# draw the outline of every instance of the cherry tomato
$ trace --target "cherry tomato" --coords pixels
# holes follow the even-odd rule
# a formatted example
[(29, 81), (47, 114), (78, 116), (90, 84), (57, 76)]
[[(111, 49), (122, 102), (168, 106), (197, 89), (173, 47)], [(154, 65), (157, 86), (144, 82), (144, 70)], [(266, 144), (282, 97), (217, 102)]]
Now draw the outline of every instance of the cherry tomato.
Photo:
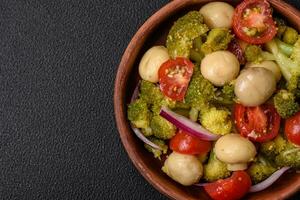
[(252, 107), (246, 107), (240, 104), (235, 104), (234, 109), (234, 116), (235, 124), (237, 129), (241, 135), (248, 138), (253, 141), (260, 142), (265, 142), (271, 140), (277, 136), (279, 132), (280, 124), (280, 117), (273, 105), (265, 104), (260, 106)]
[(160, 88), (164, 95), (169, 97), (174, 100), (181, 101), (182, 101), (184, 97), (188, 87), (189, 82), (193, 73), (194, 64), (192, 62), (185, 58), (184, 58), (179, 57), (175, 59), (171, 59), (162, 64), (158, 72), (160, 87)]
[(251, 44), (262, 44), (267, 42), (271, 40), (276, 35), (277, 31), (275, 23), (272, 17), (272, 11), (269, 3), (265, 0), (245, 0), (236, 7), (234, 12), (233, 19), (233, 29), (238, 38), (247, 42)]
[(181, 130), (179, 130), (179, 132), (171, 139), (170, 144), (170, 148), (174, 151), (184, 154), (193, 154), (191, 155), (200, 154), (204, 154), (210, 151), (211, 147), (211, 142), (207, 141), (200, 140), (200, 139), (185, 132)]
[(234, 172), (233, 172), (232, 176), (226, 179), (222, 179), (212, 183), (210, 183), (204, 186), (205, 191), (207, 192), (212, 199), (217, 200), (234, 200), (241, 199), (249, 190), (251, 186), (251, 180), (249, 175), (244, 171), (236, 171)]
[(300, 111), (293, 116), (287, 119), (285, 123), (285, 133), (289, 141), (299, 146), (300, 146)]

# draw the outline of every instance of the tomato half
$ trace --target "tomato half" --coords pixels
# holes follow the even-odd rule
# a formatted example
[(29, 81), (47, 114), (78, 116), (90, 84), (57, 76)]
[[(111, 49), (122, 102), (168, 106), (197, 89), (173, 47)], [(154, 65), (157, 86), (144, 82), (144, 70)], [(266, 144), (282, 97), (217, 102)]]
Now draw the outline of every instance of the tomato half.
[(184, 154), (190, 154), (194, 155), (199, 154), (204, 154), (210, 151), (211, 147), (211, 142), (207, 141), (200, 140), (200, 139), (185, 132), (181, 130), (179, 130), (179, 131), (170, 141), (170, 147), (173, 151)]
[(232, 176), (226, 179), (222, 179), (212, 183), (210, 183), (204, 186), (205, 191), (207, 192), (212, 199), (217, 200), (234, 200), (241, 199), (249, 190), (251, 186), (251, 180), (249, 175), (244, 171), (236, 171), (234, 172), (233, 172)]
[(234, 116), (235, 124), (237, 129), (241, 135), (248, 138), (253, 141), (260, 142), (265, 142), (271, 140), (277, 136), (279, 132), (280, 124), (280, 117), (273, 105), (267, 104), (255, 107), (246, 107), (240, 104), (235, 104), (234, 109)]
[(276, 35), (277, 31), (275, 23), (272, 17), (272, 11), (269, 3), (265, 0), (245, 0), (236, 7), (234, 12), (233, 19), (233, 29), (238, 38), (247, 42), (251, 44), (262, 44), (267, 42), (271, 40)]
[(300, 146), (300, 111), (293, 116), (287, 119), (285, 123), (285, 133), (289, 141), (299, 146)]
[(192, 62), (185, 58), (184, 58), (179, 57), (175, 59), (171, 59), (162, 64), (158, 72), (160, 87), (160, 88), (164, 95), (169, 97), (174, 100), (181, 101), (182, 101), (184, 97), (188, 87), (189, 82), (193, 73), (194, 64)]

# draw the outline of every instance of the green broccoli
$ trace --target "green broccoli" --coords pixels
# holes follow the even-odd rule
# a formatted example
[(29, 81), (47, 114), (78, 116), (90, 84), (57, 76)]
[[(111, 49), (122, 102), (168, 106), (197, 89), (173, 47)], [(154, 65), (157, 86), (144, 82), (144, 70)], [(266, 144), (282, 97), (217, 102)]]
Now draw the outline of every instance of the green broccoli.
[(168, 121), (162, 117), (158, 115), (156, 115), (152, 117), (150, 124), (150, 126), (152, 130), (153, 135), (158, 138), (163, 140), (172, 138), (175, 135), (176, 131), (176, 127)]
[(154, 157), (159, 159), (160, 160), (161, 160), (161, 156), (162, 154), (166, 154), (168, 150), (168, 146), (166, 145), (164, 141), (154, 137), (149, 137), (148, 139), (152, 142), (160, 147), (161, 147), (162, 150), (156, 149), (155, 149), (149, 145), (148, 144), (144, 144), (145, 148), (150, 152), (153, 153)]
[(298, 33), (294, 28), (287, 26), (286, 22), (283, 19), (279, 18), (275, 18), (275, 21), (277, 25), (277, 36), (278, 38), (283, 40), (284, 42), (289, 44), (293, 44), (297, 41), (298, 37)]
[(210, 153), (209, 159), (207, 164), (204, 165), (204, 179), (209, 182), (217, 181), (217, 180), (226, 178), (230, 176), (231, 174), (229, 170), (227, 168), (227, 164), (222, 162), (223, 161), (218, 160), (215, 154), (212, 149), (212, 151)]
[(215, 100), (214, 101), (218, 104), (225, 105), (229, 105), (234, 103), (235, 99), (234, 86), (234, 82), (230, 82), (232, 83), (228, 83), (223, 86), (222, 89), (217, 91), (215, 96)]
[(274, 163), (266, 158), (264, 155), (259, 154), (256, 158), (256, 161), (251, 164), (247, 171), (251, 178), (253, 184), (256, 184), (266, 179), (267, 178), (277, 170), (277, 169)]
[(201, 50), (206, 54), (212, 53), (212, 52), (220, 50), (226, 50), (229, 44), (233, 38), (233, 35), (231, 34), (229, 29), (225, 28), (215, 28), (211, 30), (208, 35), (207, 38), (206, 42), (202, 45)]
[(273, 160), (278, 167), (290, 166), (297, 169), (300, 169), (300, 148), (295, 146), (287, 140), (280, 135), (278, 135), (274, 140), (264, 143), (261, 144), (261, 148), (260, 149), (261, 153), (265, 154), (269, 158)]
[(297, 41), (298, 37), (298, 33), (294, 28), (288, 27), (287, 27), (282, 36), (282, 40), (286, 43), (290, 44), (294, 44)]
[(295, 47), (292, 49), (291, 58), (291, 59), (298, 63), (299, 65), (300, 61), (300, 37), (296, 42), (293, 47)]
[(287, 143), (287, 145), (285, 149), (279, 153), (280, 154), (275, 157), (275, 162), (277, 166), (282, 167), (289, 166), (298, 169), (300, 169), (300, 149), (299, 147), (295, 147), (293, 144), (289, 143)]
[(286, 90), (280, 90), (274, 97), (274, 105), (277, 111), (281, 117), (285, 119), (290, 117), (294, 115), (295, 113), (299, 111), (300, 108), (299, 105), (296, 100), (294, 94)]
[(187, 92), (186, 91), (185, 102), (189, 105), (190, 105), (192, 111), (194, 111), (192, 116), (190, 117), (196, 121), (198, 117), (198, 112), (201, 110), (205, 110), (209, 108), (209, 101), (210, 101), (214, 98), (215, 94), (215, 89), (213, 85), (206, 79), (202, 76), (199, 68), (199, 64), (194, 67), (194, 72), (189, 85)]
[(261, 47), (260, 47), (256, 45), (249, 45), (245, 48), (245, 52), (244, 52), (246, 60), (249, 62), (259, 63), (265, 60), (273, 60), (276, 58), (273, 55), (267, 52), (262, 50)]
[(213, 107), (209, 109), (201, 112), (200, 117), (200, 121), (203, 127), (205, 128), (213, 133), (223, 135), (228, 134), (231, 132), (232, 128), (232, 123), (230, 115), (230, 111), (225, 108), (219, 109), (215, 109), (217, 108)]
[(193, 47), (194, 48), (190, 49), (190, 59), (195, 62), (200, 64), (205, 55), (204, 54), (201, 50), (201, 48), (203, 44), (202, 40), (202, 36), (198, 36), (200, 37), (195, 38), (193, 42)]
[(128, 110), (127, 115), (128, 113), (128, 118), (133, 125), (138, 128), (146, 129), (150, 126), (151, 112), (149, 111), (147, 103), (143, 100), (141, 99), (136, 100), (128, 105)]
[(276, 155), (277, 155), (285, 149), (287, 145), (287, 141), (279, 134), (276, 138), (272, 140), (261, 144), (260, 148), (260, 152), (267, 156), (267, 157), (271, 159), (276, 157)]
[(153, 104), (151, 108), (152, 112), (156, 115), (159, 115), (161, 108), (161, 107), (165, 106), (171, 109), (175, 108), (177, 103), (177, 102), (167, 97), (165, 97), (159, 101), (157, 101)]
[(139, 97), (143, 100), (148, 104), (152, 104), (159, 103), (163, 100), (164, 96), (161, 92), (159, 88), (155, 84), (148, 81), (142, 80), (140, 86), (140, 92)]
[(171, 108), (172, 111), (183, 116), (184, 116), (188, 118), (189, 116), (190, 109), (190, 105), (187, 104), (183, 102), (179, 101), (177, 101), (174, 108)]
[(274, 41), (275, 41), (277, 45), (279, 50), (287, 56), (291, 56), (291, 53), (292, 55), (294, 49), (294, 45), (289, 44), (282, 41), (277, 38), (275, 38)]
[(192, 48), (194, 39), (204, 34), (209, 31), (208, 26), (203, 23), (203, 17), (200, 13), (199, 11), (191, 11), (185, 15), (177, 20), (171, 28), (169, 33), (167, 37), (166, 46), (168, 50), (169, 54), (172, 58), (179, 57), (185, 57), (189, 58), (190, 56), (190, 49)]
[(280, 68), (281, 72), (283, 76), (287, 82), (288, 87), (287, 87), (289, 91), (294, 93), (297, 97), (300, 96), (300, 91), (299, 93), (300, 87), (300, 54), (299, 56), (300, 48), (300, 39), (298, 40), (294, 46), (292, 54), (290, 58), (283, 53), (279, 48), (276, 42), (276, 40), (273, 40), (267, 43), (266, 44), (267, 49), (273, 54), (276, 60), (276, 61)]

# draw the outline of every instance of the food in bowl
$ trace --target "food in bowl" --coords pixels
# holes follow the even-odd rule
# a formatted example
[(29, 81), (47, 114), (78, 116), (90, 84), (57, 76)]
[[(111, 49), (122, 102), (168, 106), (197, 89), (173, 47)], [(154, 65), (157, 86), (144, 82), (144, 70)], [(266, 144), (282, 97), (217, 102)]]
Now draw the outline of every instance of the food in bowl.
[[(128, 106), (128, 117), (134, 131), (145, 143), (146, 149), (153, 153), (154, 157), (162, 160), (162, 170), (171, 178), (184, 186), (195, 185), (202, 186), (213, 199), (241, 199), (246, 193), (260, 191), (270, 186), (274, 182), (288, 169), (296, 169), (300, 167), (299, 130), (299, 87), (298, 80), (300, 69), (300, 41), (298, 32), (281, 19), (272, 16), (270, 5), (266, 1), (256, 0), (248, 0), (241, 3), (235, 8), (225, 3), (209, 3), (202, 7), (200, 11), (190, 11), (176, 21), (170, 30), (166, 42), (166, 46), (156, 46), (147, 51), (141, 60), (139, 67), (139, 72), (142, 79), (131, 102)], [(224, 26), (213, 22), (215, 15), (208, 12), (216, 6), (219, 14), (227, 13)], [(211, 9), (205, 11), (207, 7)]]

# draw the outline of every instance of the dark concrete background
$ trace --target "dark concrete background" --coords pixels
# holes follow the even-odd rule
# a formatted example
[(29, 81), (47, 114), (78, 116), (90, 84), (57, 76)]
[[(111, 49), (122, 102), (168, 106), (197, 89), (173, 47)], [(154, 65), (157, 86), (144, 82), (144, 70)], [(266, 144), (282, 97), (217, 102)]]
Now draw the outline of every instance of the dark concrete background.
[[(112, 97), (113, 93), (113, 83), (120, 58), (132, 36), (147, 18), (169, 1), (165, 0), (118, 0), (110, 1), (98, 0), (32, 1), (0, 0), (0, 199), (146, 199), (166, 199), (144, 180), (134, 167), (128, 158), (121, 144), (114, 122)], [(294, 5), (299, 7), (297, 0), (291, 1)]]

